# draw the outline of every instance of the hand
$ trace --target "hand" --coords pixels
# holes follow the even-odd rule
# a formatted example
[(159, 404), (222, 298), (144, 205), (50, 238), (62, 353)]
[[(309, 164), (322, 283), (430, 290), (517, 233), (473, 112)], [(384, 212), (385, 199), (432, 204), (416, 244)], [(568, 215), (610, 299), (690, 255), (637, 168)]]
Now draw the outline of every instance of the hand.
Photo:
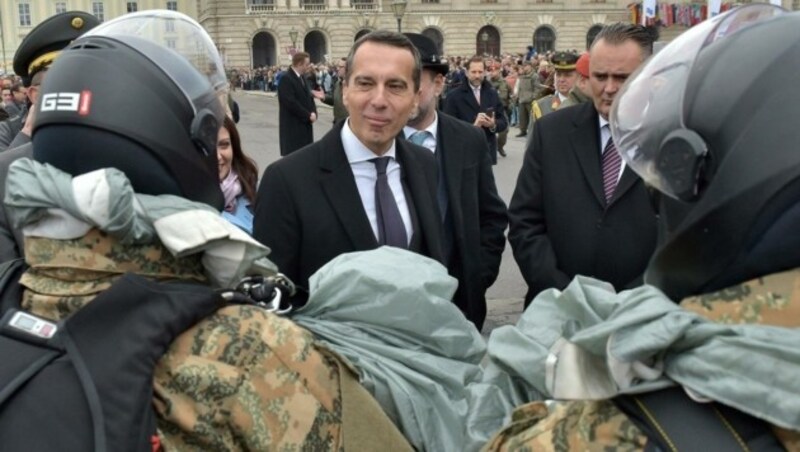
[(479, 113), (476, 118), (475, 122), (472, 124), (477, 127), (491, 128), (495, 121), (489, 117), (486, 113)]
[(317, 117), (316, 113), (312, 112), (310, 115), (310, 122), (313, 123), (316, 121)]
[(312, 90), (311, 92), (314, 98), (315, 97), (316, 99), (323, 100), (325, 97), (325, 95), (324, 91), (320, 90)]

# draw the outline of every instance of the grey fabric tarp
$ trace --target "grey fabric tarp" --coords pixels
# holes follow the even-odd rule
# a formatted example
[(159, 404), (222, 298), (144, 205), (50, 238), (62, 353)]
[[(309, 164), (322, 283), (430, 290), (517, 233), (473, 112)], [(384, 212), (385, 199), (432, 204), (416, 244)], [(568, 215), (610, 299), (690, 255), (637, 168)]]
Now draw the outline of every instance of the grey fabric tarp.
[(429, 451), (464, 450), (473, 442), (476, 450), (502, 425), (503, 413), (509, 411), (513, 405), (501, 403), (491, 415), (484, 433), (474, 440), (469, 440), (465, 421), (472, 410), (471, 402), (487, 392), (490, 400), (503, 400), (503, 392), (481, 384), (483, 374), (479, 363), (487, 351), (482, 336), (450, 300), (457, 283), (439, 263), (411, 252), (389, 247), (383, 247), (373, 251), (346, 254), (338, 257), (323, 267), (311, 277), (309, 303), (292, 315), (293, 320), (313, 332), (318, 338), (347, 359), (360, 371), (362, 384), (371, 392), (415, 448)]
[(697, 400), (713, 399), (785, 428), (800, 431), (800, 330), (758, 325), (726, 325), (712, 322), (681, 308), (653, 286), (644, 286), (617, 294), (609, 284), (589, 278), (576, 277), (563, 293), (553, 290), (545, 291), (534, 300), (516, 326), (505, 326), (494, 331), (489, 340), (490, 367), (502, 368), (527, 389), (541, 392), (545, 398), (568, 399), (608, 398), (620, 393), (635, 393), (680, 384)]

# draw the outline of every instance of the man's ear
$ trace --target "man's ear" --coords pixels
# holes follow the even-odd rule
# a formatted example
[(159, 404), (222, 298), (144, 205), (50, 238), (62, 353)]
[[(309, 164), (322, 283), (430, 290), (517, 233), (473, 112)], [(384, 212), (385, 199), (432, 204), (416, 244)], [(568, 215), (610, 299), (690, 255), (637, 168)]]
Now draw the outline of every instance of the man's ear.
[(436, 97), (440, 96), (442, 94), (445, 82), (445, 78), (444, 75), (440, 74), (437, 73), (433, 81), (434, 83), (434, 93)]
[(36, 102), (38, 98), (38, 86), (32, 85), (31, 86), (27, 88), (26, 96), (31, 103), (32, 104), (36, 104)]

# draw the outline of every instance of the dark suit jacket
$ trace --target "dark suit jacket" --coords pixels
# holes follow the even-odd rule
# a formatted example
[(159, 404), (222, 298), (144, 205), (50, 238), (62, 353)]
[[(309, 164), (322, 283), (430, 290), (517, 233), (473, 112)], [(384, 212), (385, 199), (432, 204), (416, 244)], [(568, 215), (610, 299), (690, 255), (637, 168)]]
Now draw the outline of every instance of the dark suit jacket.
[(509, 208), (510, 227), (509, 238), (516, 260), (529, 287), (526, 304), (541, 291), (550, 288), (563, 289), (575, 275), (585, 275), (609, 282), (618, 290), (641, 284), (642, 274), (653, 252), (656, 241), (656, 218), (643, 182), (630, 168), (626, 167), (610, 202), (607, 206), (603, 194), (598, 114), (591, 102), (556, 111), (536, 121), (530, 146), (528, 147)]
[(302, 79), (298, 77), (291, 67), (283, 74), (278, 88), (279, 118), (280, 154), (284, 156), (300, 148), (313, 142), (313, 128), (310, 119), (310, 114), (317, 111), (313, 97)]
[(22, 146), (11, 149), (0, 153), (0, 263), (24, 256), (23, 237), (21, 230), (12, 228), (6, 211), (4, 202), (6, 191), (6, 184), (8, 172), (10, 164), (20, 158), (32, 158), (32, 145), (29, 143)]
[(497, 277), (505, 244), (505, 232), (508, 222), (505, 204), (498, 194), (486, 145), (479, 129), (439, 111), (438, 120), (437, 153), (441, 153), (441, 163), (444, 169), (444, 180), (447, 188), (449, 220), (445, 222), (445, 233), (453, 240), (452, 252), (448, 259), (448, 267), (451, 274), (459, 280), (459, 287), (453, 301), (480, 330), (486, 315), (485, 293)]
[(449, 92), (446, 99), (444, 112), (450, 115), (467, 122), (473, 124), (479, 112), (494, 111), (496, 129), (493, 133), (487, 128), (482, 128), (488, 145), (492, 165), (497, 163), (497, 134), (507, 129), (507, 120), (505, 116), (505, 110), (497, 92), (489, 82), (484, 80), (481, 86), (481, 104), (477, 103), (470, 84), (465, 83)]
[[(259, 187), (255, 212), (253, 237), (273, 249), (269, 258), (278, 265), (279, 269), (299, 286), (308, 287), (308, 278), (327, 262), (343, 253), (373, 249), (379, 246), (368, 219), (340, 138), (344, 121), (337, 125), (320, 140), (287, 157), (272, 164), (266, 169)], [(427, 150), (404, 140), (397, 140), (396, 153), (408, 193), (412, 201), (418, 225), (414, 232), (414, 240), (418, 240), (423, 254), (442, 262), (441, 219), (436, 200), (437, 170), (434, 156)]]

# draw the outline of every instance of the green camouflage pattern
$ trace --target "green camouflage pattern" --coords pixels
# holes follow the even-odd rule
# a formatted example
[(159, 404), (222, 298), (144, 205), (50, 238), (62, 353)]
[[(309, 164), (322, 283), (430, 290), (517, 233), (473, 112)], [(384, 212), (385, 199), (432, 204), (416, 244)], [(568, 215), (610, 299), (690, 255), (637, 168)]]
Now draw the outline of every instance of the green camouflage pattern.
[[(154, 384), (159, 438), (165, 450), (233, 451), (237, 450), (280, 451), (308, 450), (343, 450), (341, 378), (355, 378), (345, 365), (329, 352), (317, 346), (312, 335), (292, 322), (253, 306), (230, 306), (220, 310), (180, 335), (157, 365)], [(159, 244), (139, 246), (121, 245), (108, 235), (93, 229), (83, 237), (71, 241), (26, 237), (26, 259), (30, 267), (21, 280), (25, 288), (24, 307), (35, 314), (55, 320), (63, 318), (90, 302), (96, 294), (107, 288), (125, 271), (156, 279), (203, 281), (202, 267), (198, 257), (175, 259)]]
[(168, 250), (158, 243), (145, 245), (123, 245), (97, 229), (91, 229), (86, 235), (74, 240), (55, 240), (37, 237), (25, 237), (25, 258), (30, 268), (19, 281), (26, 289), (23, 296), (22, 308), (46, 318), (57, 320), (63, 318), (81, 307), (96, 295), (109, 287), (123, 274), (129, 272), (159, 280), (180, 280), (206, 282), (199, 255), (177, 259)]
[[(534, 402), (518, 407), (513, 413), (511, 423), (503, 428), (485, 447), (483, 451), (573, 451), (615, 451), (642, 450), (648, 438), (610, 401), (573, 401), (554, 403), (549, 406), (544, 402)], [(800, 268), (741, 283), (717, 292), (687, 298), (681, 301), (681, 306), (712, 321), (730, 324), (760, 324), (794, 328), (800, 326)], [(800, 433), (773, 426), (773, 432), (787, 450), (800, 452)]]
[(575, 402), (551, 403), (549, 407), (545, 402), (534, 402), (518, 407), (512, 414), (511, 422), (495, 435), (483, 449), (484, 452), (493, 451), (616, 451), (620, 452), (642, 450), (648, 438), (610, 401), (577, 401)]
[(800, 327), (800, 271), (796, 269), (747, 281), (715, 292), (687, 298), (681, 301), (681, 306), (713, 321), (726, 324), (758, 324), (785, 327)]

